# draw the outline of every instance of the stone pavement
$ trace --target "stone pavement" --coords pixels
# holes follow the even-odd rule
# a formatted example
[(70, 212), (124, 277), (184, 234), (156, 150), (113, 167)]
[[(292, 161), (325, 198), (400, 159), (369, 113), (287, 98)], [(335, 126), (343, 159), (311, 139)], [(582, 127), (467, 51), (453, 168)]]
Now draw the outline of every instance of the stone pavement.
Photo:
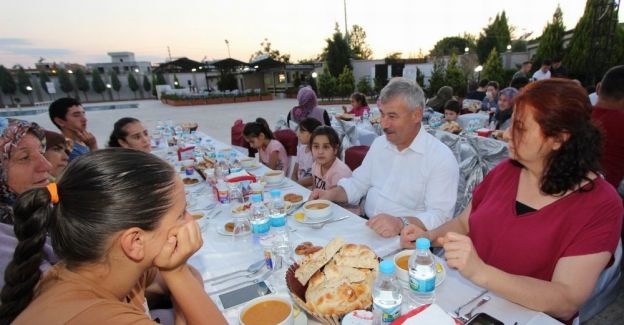
[[(171, 120), (176, 123), (187, 122), (198, 122), (200, 130), (225, 143), (230, 143), (230, 130), (235, 120), (241, 118), (245, 122), (253, 121), (258, 117), (264, 117), (272, 128), (280, 117), (285, 117), (291, 108), (297, 104), (296, 99), (278, 99), (279, 100), (242, 103), (177, 107), (167, 105), (155, 100), (144, 100), (124, 102), (122, 103), (139, 103), (139, 108), (95, 111), (87, 111), (88, 128), (96, 137), (100, 148), (106, 147), (114, 122), (123, 117), (135, 117), (142, 121), (151, 132), (159, 120)], [(615, 302), (585, 324), (591, 325), (614, 324), (622, 324), (624, 317), (624, 285), (620, 283), (620, 293)], [(58, 131), (51, 122), (47, 113), (15, 117), (38, 123), (48, 129)], [(339, 109), (341, 105), (325, 106), (333, 110)], [(106, 105), (111, 103), (93, 104), (84, 104), (90, 106)]]

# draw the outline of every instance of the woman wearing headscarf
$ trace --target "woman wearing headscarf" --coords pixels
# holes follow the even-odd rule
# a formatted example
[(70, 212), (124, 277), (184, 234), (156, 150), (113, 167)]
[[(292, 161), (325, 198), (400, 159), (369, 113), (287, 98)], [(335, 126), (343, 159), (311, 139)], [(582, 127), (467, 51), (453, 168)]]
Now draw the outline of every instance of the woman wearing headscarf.
[(291, 109), (287, 117), (287, 122), (290, 128), (290, 122), (291, 120), (298, 124), (307, 117), (315, 118), (324, 125), (330, 125), (330, 119), (328, 113), (322, 108), (318, 107), (317, 97), (313, 89), (309, 87), (302, 87), (298, 93), (297, 98), (299, 105)]
[[(4, 286), (4, 272), (13, 255), (17, 242), (13, 225), (13, 205), (18, 195), (30, 189), (38, 187), (46, 187), (49, 183), (51, 165), (44, 156), (46, 142), (43, 128), (34, 123), (15, 119), (0, 118), (0, 287)], [(56, 260), (48, 241), (44, 250), (42, 270), (46, 270)]]
[(493, 117), (496, 126), (496, 130), (500, 130), (504, 131), (509, 127), (511, 123), (510, 119), (513, 113), (514, 98), (518, 93), (517, 89), (509, 87), (504, 89), (499, 92), (498, 105)]

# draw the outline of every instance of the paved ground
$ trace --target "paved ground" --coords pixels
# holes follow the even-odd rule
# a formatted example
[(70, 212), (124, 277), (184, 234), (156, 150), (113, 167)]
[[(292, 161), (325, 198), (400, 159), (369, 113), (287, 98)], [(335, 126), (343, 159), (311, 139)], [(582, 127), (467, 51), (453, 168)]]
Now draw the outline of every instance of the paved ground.
[[(230, 143), (230, 130), (235, 120), (241, 118), (245, 122), (253, 121), (257, 117), (264, 117), (272, 128), (280, 117), (285, 117), (289, 110), (297, 104), (295, 99), (281, 99), (277, 100), (245, 103), (239, 103), (182, 107), (173, 107), (154, 100), (136, 101), (130, 101), (139, 104), (139, 108), (101, 111), (92, 111), (87, 113), (88, 123), (88, 129), (97, 137), (100, 148), (105, 146), (115, 121), (120, 118), (128, 116), (140, 119), (148, 129), (153, 130), (158, 120), (171, 120), (175, 122), (184, 122), (193, 121), (198, 123), (201, 130), (222, 142)], [(620, 292), (617, 300), (599, 314), (585, 324), (591, 325), (614, 324), (624, 324), (624, 284), (620, 283)], [(27, 120), (36, 122), (48, 129), (56, 130), (56, 128), (50, 121), (46, 112), (41, 114), (17, 117)], [(94, 106), (98, 104), (86, 104), (85, 106)], [(330, 108), (335, 109), (341, 106), (337, 105)]]

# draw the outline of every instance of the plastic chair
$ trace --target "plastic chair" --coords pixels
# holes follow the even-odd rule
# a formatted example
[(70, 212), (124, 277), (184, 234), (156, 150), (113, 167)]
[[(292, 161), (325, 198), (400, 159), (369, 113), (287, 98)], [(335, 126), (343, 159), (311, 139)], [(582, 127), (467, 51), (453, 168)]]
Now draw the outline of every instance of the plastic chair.
[(345, 162), (349, 167), (352, 171), (356, 169), (360, 166), (368, 151), (370, 147), (364, 145), (362, 146), (353, 146), (349, 148), (345, 151)]
[(257, 150), (250, 147), (249, 143), (245, 140), (243, 134), (243, 130), (245, 125), (242, 119), (237, 119), (231, 129), (231, 145), (246, 148), (248, 152), (248, 157), (255, 157)]
[(281, 129), (273, 132), (275, 139), (279, 141), (285, 148), (288, 156), (296, 156), (298, 143), (298, 138), (296, 134), (293, 130), (289, 129)]

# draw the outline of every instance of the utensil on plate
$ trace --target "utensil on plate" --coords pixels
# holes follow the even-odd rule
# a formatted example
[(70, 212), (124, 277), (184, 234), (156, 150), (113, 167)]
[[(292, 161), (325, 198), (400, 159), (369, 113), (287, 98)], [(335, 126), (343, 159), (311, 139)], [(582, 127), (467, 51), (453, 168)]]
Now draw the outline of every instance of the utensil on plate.
[(463, 321), (464, 322), (466, 322), (472, 318), (473, 314), (474, 311), (492, 299), (491, 298), (489, 295), (485, 295), (472, 309), (470, 309), (468, 313), (467, 313), (459, 319)]
[(234, 271), (229, 273), (224, 274), (219, 276), (204, 280), (204, 283), (207, 283), (226, 278), (231, 276), (232, 275), (244, 272), (251, 273), (257, 273), (265, 264), (265, 260), (259, 260), (249, 265), (247, 269)]
[(261, 270), (263, 265), (260, 266), (260, 267), (247, 274), (241, 274), (226, 278), (215, 282), (211, 280), (211, 284), (214, 286), (229, 282), (235, 279), (247, 277), (245, 278), (252, 278)]
[(266, 272), (260, 276), (252, 280), (249, 280), (238, 283), (215, 291), (209, 292), (206, 294), (211, 295), (220, 294), (220, 293), (229, 291), (233, 289), (238, 288), (244, 285), (251, 284), (255, 284), (265, 280), (273, 273), (272, 271), (268, 271)]
[(315, 224), (309, 224), (310, 227), (316, 229), (321, 229), (327, 224), (336, 222), (344, 220), (349, 218), (350, 217), (349, 215), (345, 215), (336, 219), (331, 219), (327, 221), (321, 223)]
[(453, 312), (457, 318), (458, 316), (459, 318), (461, 309), (472, 303), (488, 292), (488, 290), (483, 290), (476, 296), (464, 304), (456, 308)]

